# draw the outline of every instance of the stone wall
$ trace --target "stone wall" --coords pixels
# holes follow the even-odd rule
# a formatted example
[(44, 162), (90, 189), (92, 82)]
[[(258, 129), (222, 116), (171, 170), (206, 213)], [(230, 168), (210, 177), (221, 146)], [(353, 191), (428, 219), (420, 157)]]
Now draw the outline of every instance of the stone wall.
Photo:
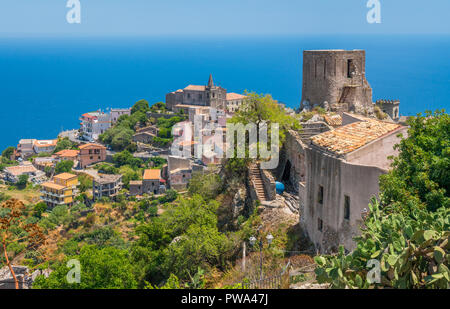
[(268, 201), (271, 201), (276, 199), (276, 185), (274, 177), (273, 177), (269, 171), (261, 169), (261, 177), (263, 182), (266, 195)]
[(316, 106), (326, 107), (325, 101), (336, 110), (342, 113), (342, 104), (347, 104), (344, 109), (360, 112), (364, 112), (365, 109), (373, 110), (372, 97), (372, 90), (365, 76), (365, 50), (354, 50), (350, 51), (340, 50), (317, 50), (315, 51), (304, 51), (303, 56), (303, 84), (301, 109), (306, 108), (312, 108)]
[[(348, 250), (354, 249), (354, 243), (353, 239), (359, 232), (359, 227), (362, 222), (361, 213), (364, 208), (368, 209), (370, 198), (377, 195), (379, 191), (378, 179), (385, 171), (377, 167), (349, 163), (339, 158), (324, 153), (316, 149), (307, 149), (308, 175), (306, 186), (305, 202), (300, 218), (300, 224), (320, 252), (332, 252), (337, 250), (339, 245), (343, 245)], [(345, 195), (350, 198), (350, 215), (349, 219), (344, 218)], [(323, 202), (319, 203), (319, 186), (323, 187)], [(322, 223), (322, 231), (319, 230), (319, 218)]]

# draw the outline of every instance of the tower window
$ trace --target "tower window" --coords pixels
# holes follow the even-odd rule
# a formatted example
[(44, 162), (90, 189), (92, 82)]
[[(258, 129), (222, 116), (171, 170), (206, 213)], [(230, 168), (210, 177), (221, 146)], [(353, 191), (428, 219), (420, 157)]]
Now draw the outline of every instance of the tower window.
[(318, 196), (318, 202), (319, 204), (323, 204), (323, 186), (319, 185)]
[(350, 197), (346, 195), (344, 197), (344, 218), (345, 220), (349, 220), (350, 218)]
[(323, 223), (322, 219), (318, 218), (318, 229), (321, 233), (323, 229)]
[(355, 69), (354, 64), (352, 59), (349, 59), (347, 62), (347, 70), (348, 74), (347, 76), (348, 78), (352, 78), (355, 72)]

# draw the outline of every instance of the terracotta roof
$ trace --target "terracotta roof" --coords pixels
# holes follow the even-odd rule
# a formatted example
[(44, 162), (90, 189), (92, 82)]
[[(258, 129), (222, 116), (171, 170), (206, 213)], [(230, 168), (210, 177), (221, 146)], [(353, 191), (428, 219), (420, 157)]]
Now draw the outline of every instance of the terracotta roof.
[(79, 151), (78, 150), (64, 149), (66, 150), (62, 150), (54, 154), (58, 155), (56, 156), (65, 157), (76, 157), (79, 153)]
[(372, 119), (365, 121), (352, 123), (338, 128), (334, 130), (329, 131), (310, 137), (313, 144), (326, 149), (329, 151), (340, 155), (349, 153), (373, 141), (399, 129), (401, 126), (397, 124), (389, 123)]
[(77, 175), (69, 173), (63, 173), (61, 174), (56, 175), (53, 177), (59, 179), (64, 180), (68, 180), (74, 178), (78, 177), (77, 176)]
[(151, 180), (160, 179), (161, 170), (159, 169), (146, 169), (144, 172), (143, 179), (146, 180)]
[(227, 93), (226, 98), (226, 100), (234, 100), (243, 99), (247, 97), (244, 95), (239, 94), (235, 93)]
[(37, 171), (37, 170), (33, 165), (29, 164), (25, 165), (21, 165), (8, 167), (5, 168), (6, 172), (10, 173), (12, 175), (17, 176), (21, 175), (25, 173), (32, 173)]
[(57, 140), (38, 140), (34, 141), (34, 146), (39, 147), (45, 147), (56, 146), (57, 142)]
[(201, 91), (205, 91), (206, 86), (194, 85), (189, 85), (183, 89), (186, 90), (190, 90)]
[(65, 186), (59, 185), (52, 182), (44, 182), (46, 183), (42, 183), (41, 186), (44, 187), (53, 189), (58, 190), (62, 190), (66, 188)]
[(342, 117), (339, 115), (329, 115), (331, 116), (325, 115), (324, 118), (327, 124), (328, 124), (334, 127), (341, 126), (342, 124)]
[(106, 147), (102, 145), (93, 143), (89, 143), (79, 146), (80, 149), (97, 148), (101, 148), (106, 149)]

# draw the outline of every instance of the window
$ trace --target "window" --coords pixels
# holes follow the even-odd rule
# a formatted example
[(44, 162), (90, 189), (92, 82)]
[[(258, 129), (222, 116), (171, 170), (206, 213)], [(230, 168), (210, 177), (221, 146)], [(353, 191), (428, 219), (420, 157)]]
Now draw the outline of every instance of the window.
[(319, 185), (318, 196), (318, 202), (319, 204), (323, 204), (323, 186)]
[(101, 160), (101, 158), (102, 157), (98, 156), (98, 159)]
[(348, 74), (347, 76), (348, 78), (352, 78), (355, 72), (354, 64), (353, 63), (353, 59), (352, 61), (351, 59), (347, 61), (347, 70)]
[(93, 156), (90, 156), (91, 161), (93, 158)]
[(344, 219), (346, 220), (350, 220), (350, 197), (346, 195), (344, 197)]
[(318, 218), (318, 229), (321, 233), (323, 229), (323, 223), (322, 219)]

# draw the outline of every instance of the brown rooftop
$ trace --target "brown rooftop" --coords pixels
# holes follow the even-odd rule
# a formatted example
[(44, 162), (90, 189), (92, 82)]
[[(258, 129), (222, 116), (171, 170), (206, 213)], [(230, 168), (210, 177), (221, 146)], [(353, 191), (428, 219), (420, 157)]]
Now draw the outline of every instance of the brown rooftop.
[(65, 186), (56, 184), (52, 182), (46, 182), (41, 184), (42, 187), (48, 188), (56, 190), (62, 190), (66, 188)]
[(247, 97), (244, 95), (239, 94), (235, 93), (227, 93), (226, 98), (228, 100), (232, 100), (243, 99)]
[(67, 180), (72, 179), (77, 177), (77, 175), (69, 173), (61, 173), (63, 174), (59, 174), (55, 176), (54, 177), (54, 178), (63, 180)]
[(77, 150), (66, 149), (61, 151), (60, 151), (54, 154), (61, 157), (76, 157), (79, 153), (79, 151)]
[(89, 143), (85, 144), (78, 147), (83, 150), (84, 149), (95, 148), (99, 148), (106, 149), (106, 147), (102, 145), (93, 143)]
[(205, 91), (206, 86), (196, 85), (189, 85), (185, 88), (183, 89), (186, 90), (190, 90), (201, 91)]
[(161, 171), (160, 169), (146, 169), (144, 172), (143, 179), (146, 180), (153, 180), (157, 179), (158, 180), (160, 179)]
[(402, 127), (397, 124), (379, 121), (378, 120), (370, 119), (370, 120), (352, 123), (338, 128), (334, 130), (328, 131), (311, 137), (312, 144), (313, 144), (334, 153), (341, 155), (349, 153), (373, 141), (391, 133)]

